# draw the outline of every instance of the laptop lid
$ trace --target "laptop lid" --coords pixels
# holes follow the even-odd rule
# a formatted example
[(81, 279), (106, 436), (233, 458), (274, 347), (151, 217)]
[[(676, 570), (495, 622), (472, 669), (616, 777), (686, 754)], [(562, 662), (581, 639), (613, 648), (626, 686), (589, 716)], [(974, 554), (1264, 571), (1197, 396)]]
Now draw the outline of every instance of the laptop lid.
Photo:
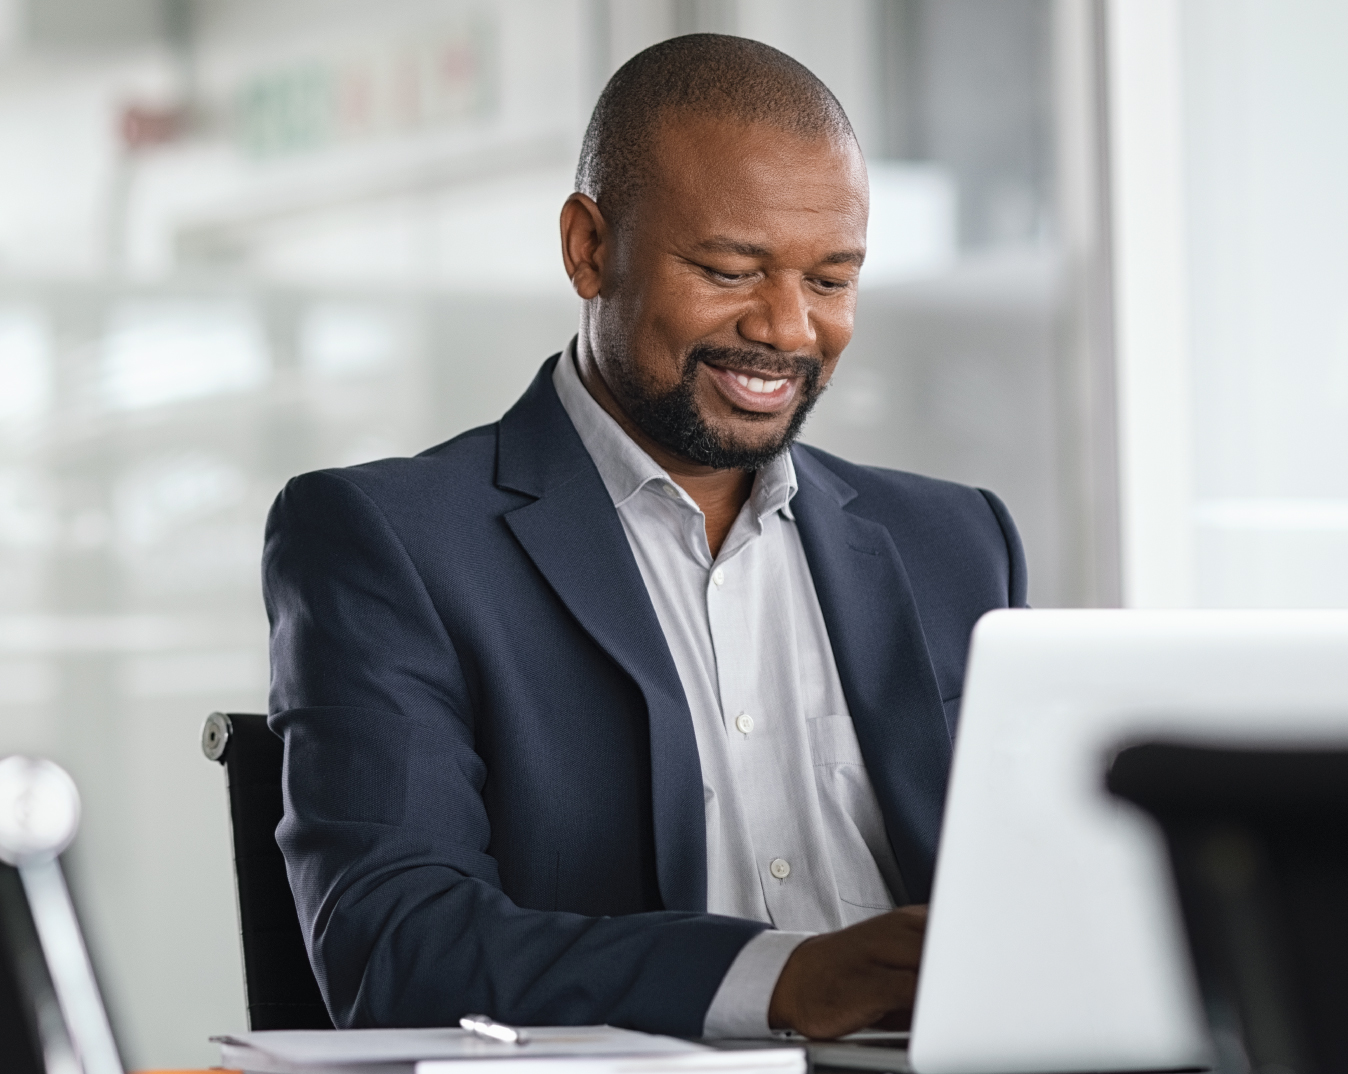
[(971, 1074), (982, 1071), (1156, 1070), (1206, 1066), (1209, 1048), (1160, 831), (1138, 808), (1110, 797), (1104, 786), (1105, 766), (1122, 745), (1157, 739), (1217, 744), (1348, 746), (1348, 612), (996, 611), (981, 619), (974, 633), (913, 1023), (910, 1060), (920, 1074)]

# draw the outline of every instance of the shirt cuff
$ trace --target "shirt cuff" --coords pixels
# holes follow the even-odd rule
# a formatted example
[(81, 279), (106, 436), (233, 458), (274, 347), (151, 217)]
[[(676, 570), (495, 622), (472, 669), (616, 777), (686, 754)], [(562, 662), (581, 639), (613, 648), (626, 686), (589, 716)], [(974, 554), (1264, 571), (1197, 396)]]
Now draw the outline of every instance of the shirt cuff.
[(800, 932), (786, 932), (769, 929), (761, 932), (746, 943), (730, 966), (712, 1000), (704, 1020), (703, 1036), (709, 1038), (763, 1038), (772, 1036), (768, 1021), (769, 1006), (780, 973), (796, 947), (815, 934)]

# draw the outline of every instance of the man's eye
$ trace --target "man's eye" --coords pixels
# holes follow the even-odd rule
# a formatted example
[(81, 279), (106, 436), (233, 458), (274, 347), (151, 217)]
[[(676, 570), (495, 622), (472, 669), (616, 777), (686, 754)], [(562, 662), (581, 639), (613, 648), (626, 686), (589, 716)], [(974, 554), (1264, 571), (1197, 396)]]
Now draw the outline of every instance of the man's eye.
[(730, 282), (738, 282), (747, 278), (749, 274), (743, 273), (737, 273), (718, 270), (709, 266), (704, 266), (704, 270), (710, 275), (719, 280)]

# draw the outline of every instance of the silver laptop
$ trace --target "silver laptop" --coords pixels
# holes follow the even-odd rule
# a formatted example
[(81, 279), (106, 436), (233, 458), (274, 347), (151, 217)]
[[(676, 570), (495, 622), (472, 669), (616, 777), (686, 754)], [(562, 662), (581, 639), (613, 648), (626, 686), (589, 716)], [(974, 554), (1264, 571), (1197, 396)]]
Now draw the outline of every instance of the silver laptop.
[(979, 621), (972, 644), (908, 1059), (919, 1074), (1170, 1070), (1208, 1066), (1209, 1050), (1160, 832), (1140, 812), (1106, 794), (1103, 778), (1107, 761), (1120, 746), (1143, 740), (1250, 745), (1348, 745), (1348, 612), (1094, 611), (995, 611)]

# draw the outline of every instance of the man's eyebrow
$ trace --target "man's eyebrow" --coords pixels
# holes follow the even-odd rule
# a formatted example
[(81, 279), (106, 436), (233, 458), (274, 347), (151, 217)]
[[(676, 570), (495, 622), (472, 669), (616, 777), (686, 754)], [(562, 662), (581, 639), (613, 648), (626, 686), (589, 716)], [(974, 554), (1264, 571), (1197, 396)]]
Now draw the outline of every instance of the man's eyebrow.
[[(770, 255), (768, 248), (754, 244), (740, 241), (723, 236), (716, 236), (698, 243), (698, 248), (710, 252), (729, 253), (747, 257), (763, 258)], [(822, 264), (851, 264), (860, 267), (864, 261), (865, 255), (864, 251), (849, 250), (831, 253), (820, 260)]]
[(732, 253), (748, 257), (768, 257), (770, 252), (767, 248), (753, 244), (736, 240), (723, 236), (716, 236), (698, 243), (698, 248), (712, 252)]

